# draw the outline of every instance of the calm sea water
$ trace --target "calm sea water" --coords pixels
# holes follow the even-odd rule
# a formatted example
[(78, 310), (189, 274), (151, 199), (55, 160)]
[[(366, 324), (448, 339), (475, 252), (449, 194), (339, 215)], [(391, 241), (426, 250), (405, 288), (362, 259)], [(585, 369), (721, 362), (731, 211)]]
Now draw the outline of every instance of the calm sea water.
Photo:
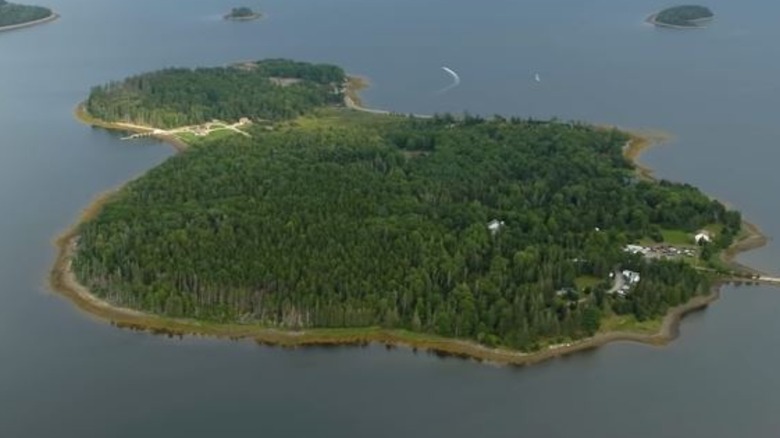
[[(208, 65), (279, 56), (336, 63), (373, 81), (365, 96), (369, 104), (404, 112), (464, 111), (585, 120), (670, 132), (674, 140), (643, 157), (659, 176), (692, 183), (737, 207), (772, 236), (780, 236), (780, 202), (773, 188), (780, 185), (777, 107), (780, 102), (779, 3), (767, 0), (709, 0), (718, 17), (710, 29), (680, 32), (650, 28), (641, 20), (665, 2), (606, 0), (469, 0), (267, 0), (261, 4), (268, 18), (253, 23), (225, 23), (219, 17), (234, 4), (226, 0), (47, 0), (63, 17), (50, 25), (0, 34), (0, 416), (0, 437), (211, 437), (218, 436), (431, 437), (592, 437), (776, 437), (780, 431), (780, 376), (775, 369), (780, 357), (780, 290), (771, 288), (727, 288), (721, 302), (684, 322), (682, 338), (664, 349), (624, 343), (525, 369), (502, 368), (378, 347), (294, 350), (259, 347), (249, 343), (190, 338), (177, 340), (116, 329), (82, 314), (46, 288), (45, 277), (54, 257), (51, 241), (95, 195), (149, 169), (172, 154), (166, 146), (153, 142), (120, 142), (116, 136), (75, 123), (71, 110), (94, 84), (161, 67)], [(742, 259), (764, 270), (779, 271), (780, 247), (773, 244)], [(441, 65), (457, 70), (462, 85), (442, 95), (435, 92), (449, 83)]]

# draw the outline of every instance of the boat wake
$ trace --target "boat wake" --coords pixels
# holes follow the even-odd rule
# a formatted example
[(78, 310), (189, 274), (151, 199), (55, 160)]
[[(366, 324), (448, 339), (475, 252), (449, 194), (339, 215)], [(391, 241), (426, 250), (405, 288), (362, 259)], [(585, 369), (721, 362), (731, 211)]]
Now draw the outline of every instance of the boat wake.
[(452, 77), (453, 81), (450, 85), (438, 91), (439, 94), (444, 93), (460, 85), (461, 80), (459, 76), (456, 72), (449, 68), (443, 65), (442, 69)]

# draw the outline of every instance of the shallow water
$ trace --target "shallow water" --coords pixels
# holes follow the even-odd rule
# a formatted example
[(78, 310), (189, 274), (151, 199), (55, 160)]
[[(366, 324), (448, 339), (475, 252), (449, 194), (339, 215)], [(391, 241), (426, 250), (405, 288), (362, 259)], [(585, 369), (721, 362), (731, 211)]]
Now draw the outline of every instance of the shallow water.
[[(337, 63), (372, 80), (366, 102), (396, 111), (426, 113), (449, 111), (576, 119), (672, 132), (674, 141), (649, 151), (642, 159), (663, 177), (691, 183), (737, 207), (771, 236), (780, 235), (780, 204), (771, 188), (779, 185), (776, 110), (780, 98), (777, 18), (780, 4), (766, 0), (708, 2), (718, 16), (710, 29), (688, 32), (654, 29), (641, 21), (656, 6), (647, 2), (552, 0), (500, 1), (270, 0), (262, 3), (268, 17), (251, 23), (225, 23), (219, 16), (234, 5), (226, 0), (156, 1), (50, 0), (62, 18), (47, 25), (0, 34), (0, 280), (0, 436), (7, 437), (213, 437), (248, 433), (266, 436), (542, 436), (657, 437), (661, 436), (774, 437), (779, 429), (780, 379), (774, 371), (780, 327), (780, 290), (766, 287), (726, 288), (723, 299), (706, 311), (685, 319), (680, 339), (664, 349), (625, 343), (524, 369), (502, 368), (379, 347), (294, 350), (267, 348), (244, 342), (166, 338), (114, 328), (80, 313), (45, 287), (45, 277), (55, 254), (50, 240), (71, 223), (95, 195), (149, 169), (172, 153), (168, 147), (152, 141), (121, 142), (116, 135), (75, 123), (71, 110), (94, 84), (161, 67), (207, 65), (277, 56)], [(777, 273), (780, 249), (773, 244), (742, 257), (749, 264)], [(450, 82), (440, 67), (448, 66), (461, 75), (462, 85), (443, 94), (435, 93)]]

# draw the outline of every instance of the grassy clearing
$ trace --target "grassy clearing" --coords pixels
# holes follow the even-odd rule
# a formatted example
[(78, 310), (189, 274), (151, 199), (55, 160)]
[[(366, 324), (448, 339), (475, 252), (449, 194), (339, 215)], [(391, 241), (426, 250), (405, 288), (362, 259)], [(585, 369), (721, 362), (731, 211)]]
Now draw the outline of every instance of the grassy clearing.
[(604, 281), (605, 280), (594, 276), (589, 276), (580, 276), (575, 279), (575, 284), (578, 290), (583, 290), (588, 287), (592, 287), (591, 288)]
[(351, 110), (346, 108), (336, 108), (332, 107), (319, 109), (310, 115), (302, 116), (286, 124), (285, 126), (306, 129), (320, 129), (334, 127), (358, 127), (362, 129), (369, 128), (379, 128), (391, 126), (404, 120), (404, 116), (380, 115)]
[[(712, 236), (716, 237), (720, 235), (722, 233), (723, 229), (723, 225), (721, 224), (712, 224), (705, 227), (704, 226), (704, 230), (708, 231)], [(742, 229), (744, 230), (741, 230), (740, 234), (746, 230)]]
[(190, 146), (195, 146), (211, 142), (223, 138), (234, 136), (238, 136), (240, 134), (228, 129), (219, 129), (211, 132), (205, 136), (198, 136), (190, 132), (184, 132), (178, 133), (174, 136), (182, 142)]
[(189, 144), (189, 145), (193, 145), (200, 141), (200, 138), (191, 133), (187, 132), (183, 132), (176, 135), (177, 138), (183, 142)]
[(692, 247), (696, 245), (693, 239), (693, 234), (682, 230), (662, 229), (661, 234), (663, 238), (663, 242), (658, 242), (648, 237), (643, 238), (639, 242), (640, 245), (647, 246), (662, 244), (672, 245), (678, 247)]
[(685, 231), (679, 230), (663, 229), (661, 233), (664, 239), (664, 242), (672, 245), (679, 246), (693, 246), (694, 244), (693, 236), (689, 233)]
[(638, 321), (634, 315), (612, 315), (604, 317), (601, 322), (600, 333), (619, 332), (631, 332), (651, 335), (659, 332), (662, 326), (662, 318), (643, 321)]

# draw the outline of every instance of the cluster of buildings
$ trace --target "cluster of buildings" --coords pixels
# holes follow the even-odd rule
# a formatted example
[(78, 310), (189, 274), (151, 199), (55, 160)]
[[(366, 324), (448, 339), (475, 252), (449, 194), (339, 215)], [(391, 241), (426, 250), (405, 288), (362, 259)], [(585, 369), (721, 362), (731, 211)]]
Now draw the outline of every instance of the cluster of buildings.
[(628, 270), (624, 270), (620, 272), (623, 280), (623, 284), (614, 292), (621, 296), (625, 296), (630, 290), (634, 286), (640, 281), (641, 277), (639, 273), (634, 271)]
[[(660, 244), (649, 246), (634, 244), (629, 244), (624, 247), (624, 252), (635, 254), (640, 254), (646, 258), (666, 258), (695, 257), (698, 253), (697, 247), (689, 246), (678, 247), (666, 244)], [(629, 270), (622, 270), (610, 274), (610, 277), (615, 281), (614, 286), (608, 293), (614, 293), (620, 296), (626, 296), (631, 290), (641, 279), (640, 273)], [(693, 240), (698, 244), (709, 243), (712, 241), (712, 235), (707, 231), (703, 230), (698, 232), (693, 236)], [(504, 221), (493, 219), (487, 225), (488, 230), (494, 235), (500, 231), (505, 225)], [(570, 288), (563, 288), (555, 292), (558, 297), (570, 295), (574, 290)], [(578, 259), (572, 259), (576, 262), (581, 261)]]
[(682, 248), (664, 244), (651, 246), (633, 245), (626, 245), (623, 251), (633, 254), (640, 254), (647, 258), (667, 258), (690, 257), (695, 257), (697, 253), (696, 249), (692, 248), (682, 247)]
[[(622, 297), (626, 296), (635, 285), (640, 281), (641, 277), (640, 273), (629, 270), (623, 270), (619, 272), (611, 273), (610, 277), (615, 281), (613, 289), (607, 292), (611, 294), (613, 293)], [(615, 277), (617, 274), (618, 278)]]
[[(624, 246), (624, 251), (633, 254), (640, 254), (647, 258), (667, 258), (690, 257), (695, 257), (699, 251), (694, 247), (689, 247), (685, 246), (679, 247), (666, 244), (662, 244), (647, 246), (632, 244)], [(712, 236), (708, 231), (703, 230), (696, 233), (693, 237), (693, 241), (699, 245), (712, 242)]]
[[(699, 250), (694, 246), (683, 246), (679, 247), (666, 244), (661, 244), (649, 246), (630, 244), (625, 246), (623, 250), (628, 253), (635, 254), (639, 254), (646, 258), (669, 258), (692, 257), (697, 256)], [(615, 287), (612, 291), (621, 296), (625, 296), (640, 280), (640, 273), (628, 270), (624, 270), (618, 273), (612, 274), (609, 276), (614, 278), (616, 274), (622, 277), (616, 280)], [(696, 233), (693, 237), (694, 242), (699, 245), (711, 242), (713, 237), (708, 231), (703, 230)]]

